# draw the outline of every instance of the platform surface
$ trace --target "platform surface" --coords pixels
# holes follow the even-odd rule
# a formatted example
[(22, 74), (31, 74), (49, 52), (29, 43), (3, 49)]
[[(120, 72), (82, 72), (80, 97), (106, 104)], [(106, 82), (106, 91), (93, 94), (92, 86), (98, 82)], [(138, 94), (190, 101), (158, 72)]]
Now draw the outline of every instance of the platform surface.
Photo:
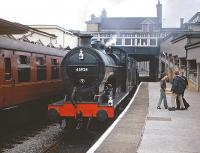
[[(129, 108), (113, 127), (113, 129), (109, 129), (106, 136), (105, 135), (101, 142), (97, 142), (96, 149), (91, 149), (88, 153), (92, 152), (99, 153), (154, 153), (200, 153), (200, 93), (193, 91), (187, 90), (185, 93), (185, 98), (191, 106), (186, 110), (167, 111), (164, 107), (162, 103), (161, 107), (162, 109), (158, 110), (157, 105), (159, 98), (160, 90), (160, 86), (159, 82), (151, 82), (149, 83), (142, 83), (139, 88), (137, 93), (133, 99), (131, 104)], [(171, 96), (170, 94), (167, 95), (168, 105), (171, 108)], [(167, 88), (170, 88), (169, 83)]]
[[(104, 134), (100, 139), (102, 139), (102, 142), (101, 140), (96, 143), (87, 153), (93, 153), (91, 152), (100, 153), (131, 153), (137, 150), (138, 147), (140, 142), (148, 110), (148, 98), (149, 100), (148, 93), (148, 83), (142, 83), (139, 88), (137, 93), (134, 98), (132, 98), (131, 102), (132, 100), (131, 106), (129, 103), (129, 107), (122, 117), (123, 112), (117, 119), (117, 123), (116, 120), (113, 125), (112, 124), (113, 128), (109, 129), (105, 132), (109, 135)], [(117, 125), (113, 126), (115, 124)], [(103, 139), (101, 138), (104, 137)]]

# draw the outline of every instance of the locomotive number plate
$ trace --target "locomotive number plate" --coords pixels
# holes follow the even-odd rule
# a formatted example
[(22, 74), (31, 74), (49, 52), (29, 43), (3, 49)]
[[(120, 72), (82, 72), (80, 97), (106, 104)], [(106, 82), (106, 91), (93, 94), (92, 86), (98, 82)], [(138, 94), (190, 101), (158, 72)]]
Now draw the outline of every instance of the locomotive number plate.
[(88, 70), (88, 68), (76, 68), (76, 72), (87, 72)]

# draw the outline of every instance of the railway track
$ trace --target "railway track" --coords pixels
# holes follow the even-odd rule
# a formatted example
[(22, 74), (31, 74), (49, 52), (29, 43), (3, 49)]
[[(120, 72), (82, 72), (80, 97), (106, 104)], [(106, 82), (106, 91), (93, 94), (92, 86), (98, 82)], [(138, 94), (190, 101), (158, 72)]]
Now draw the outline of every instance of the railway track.
[[(0, 152), (11, 153), (22, 153), (20, 152), (29, 153), (67, 153), (65, 152), (72, 153), (80, 153), (87, 152), (89, 149), (107, 129), (112, 123), (112, 121), (107, 122), (103, 124), (100, 122), (93, 121), (95, 122), (90, 130), (83, 129), (79, 130), (64, 130), (60, 129), (59, 124), (55, 124), (51, 125), (44, 120), (43, 120), (33, 123), (22, 128), (17, 128), (13, 127), (11, 131), (7, 129), (5, 132), (0, 132)], [(125, 98), (123, 104), (128, 104), (131, 95)], [(122, 110), (127, 105), (122, 105), (124, 106), (120, 107), (119, 115)]]
[(44, 150), (39, 153), (54, 153), (58, 148), (61, 144), (63, 142), (64, 138), (63, 136), (59, 136), (61, 137), (57, 138), (57, 140), (52, 144)]

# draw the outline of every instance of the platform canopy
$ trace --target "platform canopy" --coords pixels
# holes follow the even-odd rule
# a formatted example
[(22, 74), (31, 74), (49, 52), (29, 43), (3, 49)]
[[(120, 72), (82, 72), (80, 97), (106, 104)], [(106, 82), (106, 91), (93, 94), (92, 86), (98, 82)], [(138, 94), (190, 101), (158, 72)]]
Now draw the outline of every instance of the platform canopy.
[(20, 34), (28, 32), (29, 28), (28, 26), (13, 22), (8, 21), (0, 18), (0, 34)]

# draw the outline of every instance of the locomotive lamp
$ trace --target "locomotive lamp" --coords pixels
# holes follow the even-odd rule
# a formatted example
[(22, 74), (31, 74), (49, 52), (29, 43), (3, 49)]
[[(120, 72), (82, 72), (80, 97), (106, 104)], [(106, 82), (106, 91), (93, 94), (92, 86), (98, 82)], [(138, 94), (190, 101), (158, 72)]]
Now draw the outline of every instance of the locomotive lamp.
[(83, 50), (80, 50), (79, 56), (79, 60), (84, 60), (84, 57)]
[(113, 100), (111, 96), (109, 96), (108, 104), (109, 106), (113, 106)]

